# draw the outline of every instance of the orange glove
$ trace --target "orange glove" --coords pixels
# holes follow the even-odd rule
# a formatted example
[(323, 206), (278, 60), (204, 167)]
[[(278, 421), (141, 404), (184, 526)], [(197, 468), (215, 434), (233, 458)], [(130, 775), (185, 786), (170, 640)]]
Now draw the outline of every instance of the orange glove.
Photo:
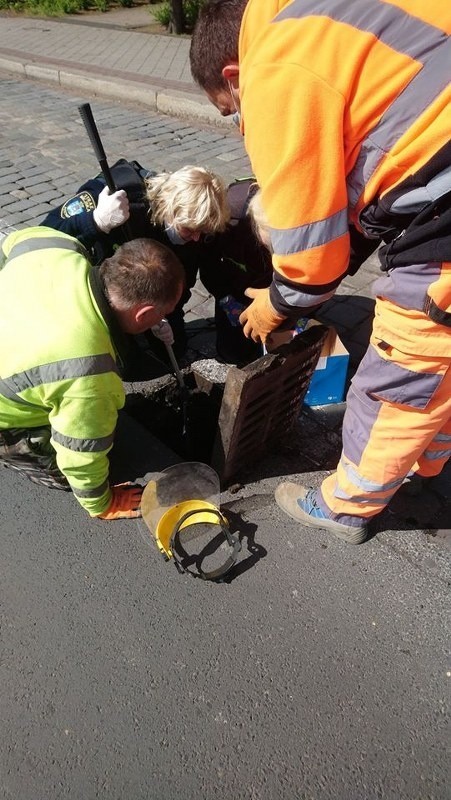
[(135, 485), (129, 482), (111, 487), (112, 493), (112, 498), (109, 506), (106, 511), (101, 514), (95, 516), (100, 519), (111, 520), (126, 518), (134, 518), (141, 517), (140, 503), (143, 491), (143, 487)]
[(268, 288), (258, 289), (248, 288), (245, 292), (246, 296), (252, 298), (253, 302), (240, 314), (239, 321), (243, 328), (244, 335), (248, 338), (252, 338), (256, 342), (260, 341), (264, 343), (268, 335), (283, 322), (286, 318), (275, 311), (270, 301)]

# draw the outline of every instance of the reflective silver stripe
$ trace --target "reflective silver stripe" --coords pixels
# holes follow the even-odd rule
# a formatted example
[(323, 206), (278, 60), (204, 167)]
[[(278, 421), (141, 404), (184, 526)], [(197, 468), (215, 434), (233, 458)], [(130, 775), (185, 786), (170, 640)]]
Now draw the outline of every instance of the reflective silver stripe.
[(288, 305), (295, 307), (313, 307), (322, 303), (334, 296), (335, 290), (333, 290), (323, 294), (310, 294), (295, 288), (291, 285), (287, 285), (276, 281), (274, 285), (279, 294)]
[(330, 0), (295, 0), (275, 17), (274, 22), (294, 18), (298, 19), (310, 16), (326, 16), (335, 21), (348, 24), (360, 31), (373, 34), (378, 40), (393, 49), (423, 63), (430, 51), (447, 38), (446, 32), (409, 14), (396, 6), (376, 0)]
[(396, 199), (391, 206), (390, 210), (395, 213), (407, 213), (418, 212), (426, 205), (443, 197), (446, 193), (451, 192), (451, 165), (435, 176), (425, 185), (411, 190)]
[(380, 484), (366, 479), (359, 475), (354, 466), (347, 462), (342, 456), (340, 463), (348, 479), (357, 487), (366, 492), (376, 493), (379, 492), (384, 492), (396, 489), (402, 484), (403, 478), (392, 481), (385, 484)]
[(45, 384), (92, 375), (97, 375), (112, 372), (119, 374), (116, 363), (110, 354), (105, 353), (95, 356), (89, 356), (67, 359), (31, 368), (25, 371), (3, 379), (12, 391), (19, 392)]
[(7, 262), (20, 256), (43, 249), (60, 249), (75, 252), (88, 258), (87, 252), (81, 243), (76, 241), (61, 237), (34, 237), (21, 242), (13, 246), (6, 259)]
[(439, 451), (440, 450), (426, 450), (423, 455), (425, 459), (430, 460), (438, 460), (451, 457), (451, 448)]
[(74, 495), (81, 498), (94, 498), (101, 497), (109, 487), (109, 483), (107, 479), (101, 486), (94, 489), (88, 490), (75, 488), (71, 484), (71, 488)]
[(378, 124), (370, 132), (362, 144), (358, 159), (347, 180), (350, 205), (355, 206), (365, 186), (385, 155), (449, 83), (449, 67), (451, 55), (451, 44), (446, 32), (417, 18), (390, 4), (379, 0), (295, 0), (277, 16), (274, 21), (311, 16), (327, 16), (337, 22), (348, 24), (363, 32), (370, 33), (387, 46), (416, 60), (423, 67), (387, 110)]
[[(430, 460), (439, 460), (451, 457), (451, 446), (442, 450), (438, 450), (428, 449), (423, 454), (425, 459)], [(437, 443), (451, 443), (451, 435), (442, 433), (438, 433), (432, 441), (432, 444)]]
[(434, 58), (429, 61), (385, 112), (377, 126), (371, 130), (369, 135), (363, 143), (355, 165), (347, 179), (348, 193), (351, 206), (355, 206), (366, 184), (376, 170), (381, 160), (386, 154), (415, 122), (418, 118), (449, 83), (446, 70), (451, 60), (451, 42), (448, 42), (448, 52), (444, 52), (444, 47)]
[[(334, 491), (334, 497), (342, 500), (351, 501), (355, 503), (363, 505), (369, 503), (369, 498), (365, 497), (358, 497), (350, 495), (341, 489), (337, 488)], [(372, 494), (370, 499), (372, 504), (384, 506), (387, 504), (387, 497), (384, 498), (375, 496), (376, 495)]]
[(451, 442), (451, 434), (447, 434), (439, 433), (438, 435), (434, 437), (433, 441), (436, 442)]
[(66, 436), (52, 428), (52, 437), (55, 442), (72, 451), (79, 452), (101, 452), (106, 450), (113, 445), (114, 438), (114, 432), (108, 436), (94, 439), (84, 439)]
[(15, 389), (11, 388), (8, 384), (8, 379), (4, 380), (0, 379), (0, 394), (4, 397), (15, 402), (28, 406), (33, 406), (34, 404), (25, 400), (17, 395)]
[(276, 255), (287, 255), (304, 251), (326, 244), (348, 233), (348, 209), (345, 208), (327, 218), (319, 221), (287, 229), (270, 228), (270, 232), (273, 251)]

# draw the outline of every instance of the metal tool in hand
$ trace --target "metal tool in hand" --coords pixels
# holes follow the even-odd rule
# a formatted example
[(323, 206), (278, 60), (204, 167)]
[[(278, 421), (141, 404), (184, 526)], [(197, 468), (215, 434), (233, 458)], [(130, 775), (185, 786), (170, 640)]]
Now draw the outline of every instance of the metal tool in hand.
[(189, 391), (185, 383), (184, 378), (176, 359), (172, 346), (166, 343), (167, 352), (175, 375), (180, 388), (183, 422), (182, 435), (185, 436), (187, 428), (187, 407)]

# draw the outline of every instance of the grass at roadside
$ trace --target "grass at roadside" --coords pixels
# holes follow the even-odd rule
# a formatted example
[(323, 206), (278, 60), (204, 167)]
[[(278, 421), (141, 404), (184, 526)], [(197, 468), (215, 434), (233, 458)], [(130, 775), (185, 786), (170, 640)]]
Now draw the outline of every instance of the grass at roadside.
[(149, 12), (157, 11), (163, 4), (162, 2), (141, 2), (134, 0), (0, 0), (0, 11), (11, 11), (16, 13), (44, 15), (49, 16), (60, 16), (66, 14), (73, 14), (94, 11), (99, 11), (106, 12), (113, 9), (122, 8), (128, 8), (145, 5), (149, 6)]
[[(174, 34), (173, 26), (172, 5), (171, 0), (0, 0), (0, 13), (46, 17), (60, 17), (66, 15), (84, 15), (89, 16), (127, 8), (147, 8), (149, 15), (149, 24), (140, 24), (140, 30), (161, 33)], [(184, 35), (189, 35), (192, 31), (204, 0), (183, 0)]]

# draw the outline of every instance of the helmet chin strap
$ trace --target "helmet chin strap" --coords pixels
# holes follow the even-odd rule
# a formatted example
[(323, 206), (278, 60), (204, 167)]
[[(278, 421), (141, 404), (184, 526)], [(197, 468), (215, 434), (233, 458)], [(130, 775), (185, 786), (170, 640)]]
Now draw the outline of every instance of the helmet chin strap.
[[(184, 514), (175, 525), (170, 540), (170, 547), (175, 564), (180, 573), (187, 572), (194, 577), (199, 577), (204, 580), (215, 580), (226, 574), (235, 563), (241, 548), (241, 542), (238, 534), (231, 534), (226, 519), (217, 508), (207, 509), (201, 507), (197, 509), (193, 509)], [(213, 539), (207, 543), (200, 553), (192, 555), (188, 554), (183, 545), (181, 540), (184, 532), (188, 533), (189, 528), (193, 528), (197, 524), (205, 524), (205, 514), (212, 516), (211, 523), (217, 525), (219, 529)], [(202, 569), (202, 564), (205, 558), (218, 550), (225, 538), (231, 550), (230, 554), (221, 566), (209, 571)], [(202, 513), (203, 519), (201, 523), (192, 522), (189, 526), (182, 527), (189, 518)], [(192, 570), (193, 565), (197, 571)]]

